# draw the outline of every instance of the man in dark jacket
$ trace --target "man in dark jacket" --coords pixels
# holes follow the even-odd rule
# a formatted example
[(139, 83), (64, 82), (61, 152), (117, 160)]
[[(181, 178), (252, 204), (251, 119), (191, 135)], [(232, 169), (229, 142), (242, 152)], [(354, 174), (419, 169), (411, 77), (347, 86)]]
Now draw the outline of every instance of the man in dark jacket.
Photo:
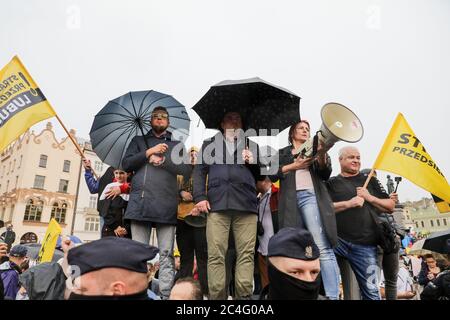
[(169, 115), (165, 107), (157, 107), (152, 111), (151, 122), (152, 130), (144, 136), (137, 136), (130, 143), (123, 159), (123, 169), (127, 172), (135, 172), (131, 182), (132, 187), (126, 212), (125, 219), (131, 220), (131, 227), (132, 239), (147, 244), (149, 244), (152, 226), (156, 227), (158, 245), (160, 250), (160, 269), (159, 273), (160, 289), (163, 300), (169, 297), (175, 275), (173, 254), (175, 233), (177, 221), (178, 190), (177, 185), (177, 175), (182, 175), (188, 180), (192, 169), (189, 158), (181, 143), (177, 141), (172, 141), (171, 134), (165, 130), (169, 127)]
[[(200, 152), (198, 163), (194, 169), (194, 201), (199, 212), (209, 212), (207, 220), (208, 268), (208, 283), (210, 299), (227, 299), (225, 280), (225, 257), (228, 246), (230, 228), (234, 235), (237, 258), (236, 264), (235, 285), (237, 298), (248, 298), (252, 293), (252, 285), (254, 265), (254, 253), (256, 236), (257, 214), (257, 203), (256, 182), (259, 178), (260, 171), (252, 152), (245, 147), (245, 138), (242, 133), (242, 120), (239, 112), (229, 112), (224, 115), (221, 125), (223, 131), (204, 143)], [(207, 175), (208, 177), (208, 185), (206, 190)]]

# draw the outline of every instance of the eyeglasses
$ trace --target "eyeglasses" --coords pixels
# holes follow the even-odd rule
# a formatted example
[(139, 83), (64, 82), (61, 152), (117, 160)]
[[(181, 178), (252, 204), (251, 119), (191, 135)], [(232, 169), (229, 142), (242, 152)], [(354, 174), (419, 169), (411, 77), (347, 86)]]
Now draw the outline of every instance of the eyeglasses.
[(152, 118), (159, 118), (168, 119), (169, 117), (169, 115), (165, 113), (153, 113), (152, 116)]

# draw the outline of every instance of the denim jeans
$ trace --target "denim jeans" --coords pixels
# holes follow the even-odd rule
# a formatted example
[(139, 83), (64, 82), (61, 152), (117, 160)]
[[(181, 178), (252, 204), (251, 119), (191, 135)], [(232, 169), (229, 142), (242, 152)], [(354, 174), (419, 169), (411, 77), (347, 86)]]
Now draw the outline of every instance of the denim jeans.
[(314, 190), (301, 190), (297, 192), (297, 206), (306, 228), (312, 235), (314, 240), (320, 251), (320, 256), (321, 274), (326, 296), (330, 299), (337, 300), (339, 296), (339, 270), (335, 255), (333, 250), (324, 231)]
[[(173, 285), (175, 273), (173, 252), (175, 239), (176, 226), (165, 224), (156, 224), (157, 239), (160, 257), (159, 282), (159, 286), (162, 299), (165, 300), (169, 297)], [(131, 223), (131, 227), (132, 239), (134, 240), (148, 245), (150, 241), (150, 237), (152, 228), (150, 223), (133, 220)]]
[(339, 238), (338, 241), (338, 245), (335, 249), (336, 255), (348, 260), (355, 275), (360, 289), (363, 300), (380, 300), (378, 271), (377, 260), (377, 246), (371, 246), (354, 244)]

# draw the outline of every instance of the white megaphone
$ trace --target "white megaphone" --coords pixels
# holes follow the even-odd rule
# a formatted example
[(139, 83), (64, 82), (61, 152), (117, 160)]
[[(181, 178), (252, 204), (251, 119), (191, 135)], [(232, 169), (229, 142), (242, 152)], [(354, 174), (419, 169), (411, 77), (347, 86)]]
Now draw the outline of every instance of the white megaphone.
[(309, 139), (296, 150), (295, 157), (301, 156), (302, 158), (315, 156), (319, 142), (320, 142), (327, 148), (331, 147), (336, 142), (340, 140), (352, 143), (358, 142), (363, 136), (364, 130), (361, 122), (357, 116), (348, 108), (341, 104), (332, 102), (324, 105), (321, 110), (322, 126), (315, 136)]

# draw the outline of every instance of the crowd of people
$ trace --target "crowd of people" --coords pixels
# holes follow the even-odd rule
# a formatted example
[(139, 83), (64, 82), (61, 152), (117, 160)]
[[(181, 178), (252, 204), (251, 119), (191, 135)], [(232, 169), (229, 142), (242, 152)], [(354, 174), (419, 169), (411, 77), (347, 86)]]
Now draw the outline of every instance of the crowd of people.
[[(448, 259), (437, 263), (433, 255), (426, 255), (423, 260), (401, 253), (401, 235), (394, 235), (394, 241), (389, 245), (382, 241), (378, 226), (382, 217), (392, 213), (398, 198), (396, 193), (387, 193), (375, 176), (364, 186), (368, 173), (361, 170), (362, 156), (357, 148), (348, 145), (339, 150), (340, 172), (332, 177), (331, 160), (327, 152), (332, 146), (319, 144), (313, 157), (298, 156), (297, 149), (310, 138), (310, 124), (304, 119), (290, 126), (288, 146), (278, 151), (274, 174), (263, 175), (257, 152), (239, 132), (245, 129), (244, 121), (238, 111), (225, 113), (216, 136), (204, 142), (199, 150), (195, 147), (186, 152), (167, 130), (170, 124), (169, 112), (163, 107), (156, 107), (152, 112), (150, 133), (135, 137), (127, 148), (120, 168), (109, 168), (100, 179), (94, 178), (89, 160), (84, 160), (86, 182), (91, 193), (99, 193), (98, 208), (101, 224), (101, 239), (76, 246), (69, 240), (62, 241), (61, 248), (66, 255), (58, 263), (46, 263), (27, 269), (21, 267), (27, 256), (26, 248), (20, 245), (10, 248), (0, 244), (0, 254), (3, 260), (0, 268), (4, 297), (10, 299), (181, 299), (185, 300), (264, 299), (296, 300), (301, 299), (373, 299), (446, 299), (450, 297)], [(41, 285), (44, 289), (38, 292), (30, 291), (30, 281), (40, 282), (37, 269), (47, 268), (45, 280), (52, 274), (55, 280)], [(152, 229), (156, 230), (157, 247), (149, 245)], [(175, 149), (179, 157), (190, 159), (181, 163), (172, 158)], [(417, 281), (423, 288), (421, 296), (416, 285)], [(417, 264), (420, 270), (416, 275), (412, 271)]]

